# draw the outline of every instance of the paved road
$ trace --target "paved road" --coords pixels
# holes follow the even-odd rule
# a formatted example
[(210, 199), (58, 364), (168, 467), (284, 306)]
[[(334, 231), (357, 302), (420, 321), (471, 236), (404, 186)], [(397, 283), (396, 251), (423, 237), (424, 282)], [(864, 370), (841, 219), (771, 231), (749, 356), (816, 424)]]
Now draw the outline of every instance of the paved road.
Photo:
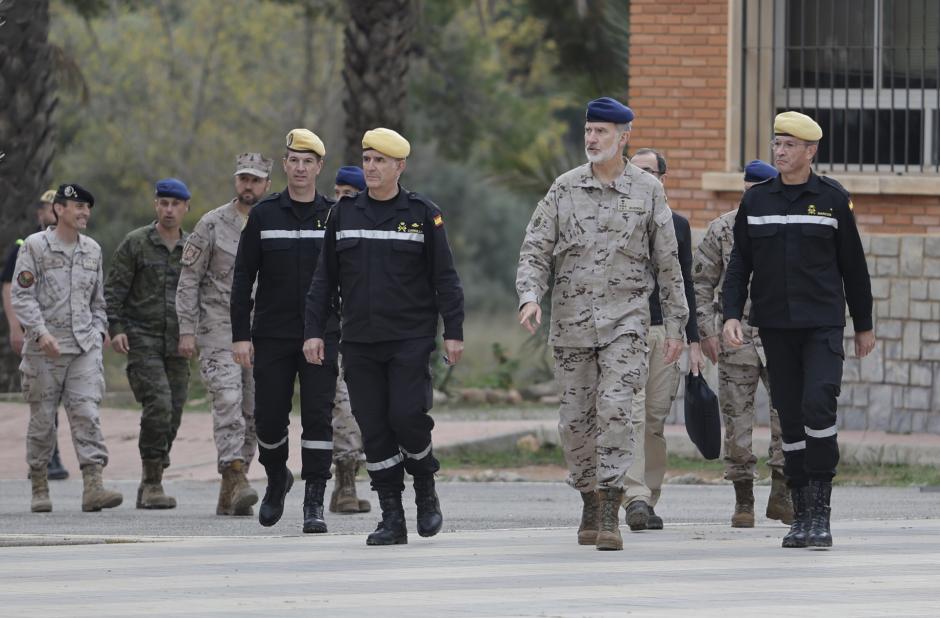
[[(78, 512), (79, 482), (53, 484), (54, 513), (29, 515), (26, 481), (0, 481), (0, 545), (0, 574), (0, 616), (180, 616), (319, 615), (341, 618), (351, 616), (677, 616), (936, 616), (940, 611), (940, 518), (940, 493), (921, 493), (917, 489), (837, 488), (834, 495), (836, 548), (827, 552), (779, 549), (783, 526), (761, 519), (754, 530), (734, 530), (726, 525), (733, 491), (725, 486), (670, 486), (659, 510), (668, 522), (665, 531), (629, 533), (624, 526), (625, 552), (600, 552), (574, 543), (579, 497), (559, 483), (440, 483), (446, 521), (445, 532), (429, 540), (411, 534), (407, 547), (367, 548), (362, 535), (373, 528), (377, 515), (330, 516), (331, 535), (300, 534), (300, 491), (290, 493), (286, 518), (274, 529), (263, 529), (252, 519), (228, 519), (212, 516), (215, 484), (196, 482), (170, 483), (182, 506), (173, 512), (142, 512), (125, 505), (108, 513), (84, 514)], [(135, 485), (121, 482), (121, 488), (129, 498)], [(766, 500), (767, 487), (760, 487), (757, 500)]]

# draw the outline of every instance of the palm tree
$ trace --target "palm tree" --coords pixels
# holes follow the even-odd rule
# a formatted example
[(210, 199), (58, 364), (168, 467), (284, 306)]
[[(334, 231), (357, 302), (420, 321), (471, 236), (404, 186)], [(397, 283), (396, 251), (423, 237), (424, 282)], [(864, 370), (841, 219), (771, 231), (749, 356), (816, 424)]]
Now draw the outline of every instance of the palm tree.
[(361, 137), (365, 131), (382, 125), (402, 132), (405, 119), (406, 82), (416, 12), (413, 0), (347, 0), (349, 16), (345, 30), (345, 41), (343, 77), (346, 88), (345, 110), (346, 114), (344, 165), (361, 159)]
[[(0, 3), (0, 95), (0, 218), (4, 223), (0, 228), (0, 249), (4, 254), (16, 238), (30, 231), (34, 223), (30, 206), (51, 181), (51, 168), (54, 155), (54, 113), (58, 100), (53, 47), (48, 43), (49, 23), (49, 0), (7, 0)], [(6, 320), (0, 320), (0, 392), (18, 389), (18, 359), (7, 346)]]

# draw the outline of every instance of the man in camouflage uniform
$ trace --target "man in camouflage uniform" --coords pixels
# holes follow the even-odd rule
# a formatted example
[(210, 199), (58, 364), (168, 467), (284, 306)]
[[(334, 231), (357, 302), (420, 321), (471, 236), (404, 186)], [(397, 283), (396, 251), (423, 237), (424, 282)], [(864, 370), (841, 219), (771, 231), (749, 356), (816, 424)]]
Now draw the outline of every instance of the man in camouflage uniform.
[[(347, 513), (364, 513), (372, 510), (368, 500), (358, 498), (355, 482), (360, 462), (364, 459), (361, 431), (352, 413), (349, 397), (342, 366), (342, 355), (338, 353), (339, 376), (337, 380), (332, 419), (333, 439), (333, 463), (335, 467), (336, 478), (329, 506), (330, 512)], [(365, 177), (362, 169), (357, 166), (342, 166), (337, 172), (334, 184), (334, 199), (338, 202), (342, 197), (353, 196), (366, 189)]]
[(64, 184), (55, 195), (53, 207), (58, 220), (57, 225), (27, 237), (17, 257), (12, 295), (12, 306), (25, 332), (25, 342), (20, 370), (23, 393), (30, 406), (30, 420), (27, 433), (27, 456), (32, 487), (31, 511), (48, 513), (53, 508), (48, 491), (47, 466), (55, 444), (55, 416), (60, 402), (64, 404), (84, 481), (82, 511), (96, 511), (121, 505), (122, 494), (103, 488), (101, 474), (109, 460), (100, 425), (98, 406), (104, 391), (102, 348), (107, 331), (107, 319), (102, 291), (103, 277), (100, 245), (79, 231), (85, 229), (94, 203), (93, 196), (77, 184)]
[(663, 352), (667, 363), (675, 362), (682, 350), (682, 331), (688, 315), (678, 257), (676, 236), (662, 186), (656, 179), (623, 159), (622, 152), (629, 141), (633, 111), (611, 98), (601, 98), (588, 104), (585, 127), (585, 152), (590, 162), (558, 177), (533, 214), (522, 245), (516, 283), (520, 309), (520, 323), (533, 334), (541, 320), (540, 302), (555, 271), (549, 343), (554, 347), (555, 371), (561, 390), (559, 430), (570, 474), (569, 483), (582, 494), (583, 507), (577, 542), (606, 550), (623, 549), (617, 515), (624, 496), (624, 478), (631, 464), (636, 443), (631, 413), (632, 399), (647, 380), (646, 342), (650, 320), (648, 299), (655, 281), (659, 282), (666, 338)]
[(169, 454), (179, 426), (188, 388), (190, 370), (188, 360), (178, 354), (178, 325), (175, 300), (181, 266), (180, 262), (187, 235), (181, 228), (182, 219), (189, 208), (190, 193), (185, 184), (176, 178), (157, 181), (154, 204), (157, 220), (126, 235), (114, 254), (104, 291), (107, 307), (113, 348), (119, 353), (128, 355), (127, 377), (136, 399), (142, 406), (139, 448), (142, 464), (142, 480), (138, 490), (136, 507), (147, 509), (167, 509), (176, 507), (176, 499), (165, 494), (162, 485), (163, 470), (170, 465)]
[(254, 420), (254, 383), (251, 370), (235, 363), (231, 351), (230, 300), (234, 266), (240, 235), (250, 210), (270, 188), (270, 174), (273, 162), (258, 153), (245, 153), (237, 156), (234, 177), (236, 197), (202, 217), (188, 238), (181, 259), (182, 266), (176, 297), (176, 308), (179, 324), (179, 354), (186, 358), (192, 358), (198, 344), (201, 377), (212, 397), (213, 430), (217, 451), (218, 469), (222, 477), (216, 511), (216, 515), (251, 515), (259, 496), (247, 481), (246, 472), (257, 450)]
[[(752, 449), (752, 431), (756, 421), (754, 401), (759, 380), (769, 392), (767, 362), (757, 329), (742, 321), (747, 345), (734, 349), (721, 342), (722, 285), (734, 242), (733, 227), (737, 212), (736, 208), (712, 221), (694, 256), (693, 273), (699, 328), (701, 332), (703, 353), (719, 366), (719, 401), (725, 427), (724, 457), (726, 465), (725, 478), (733, 482), (736, 496), (735, 510), (731, 520), (732, 527), (753, 527), (755, 522), (753, 487), (757, 458)], [(769, 411), (771, 431), (768, 465), (771, 469), (772, 486), (765, 516), (790, 524), (794, 515), (783, 472), (784, 460), (781, 444), (781, 429), (777, 411), (771, 406)], [(777, 170), (763, 161), (752, 161), (745, 168), (745, 191), (754, 184), (777, 176)], [(750, 311), (749, 300), (744, 315)]]
[[(21, 356), (24, 345), (24, 333), (12, 307), (12, 291), (13, 275), (20, 246), (26, 241), (18, 239), (10, 248), (3, 266), (0, 282), (2, 289), (2, 296), (3, 310), (7, 320), (10, 347), (17, 356)], [(53, 206), (56, 190), (50, 189), (43, 193), (34, 208), (38, 222), (37, 231), (42, 231), (56, 222)], [(48, 465), (48, 480), (63, 480), (69, 477), (68, 470), (62, 465), (57, 441)], [(56, 429), (58, 426), (58, 413), (55, 417)]]

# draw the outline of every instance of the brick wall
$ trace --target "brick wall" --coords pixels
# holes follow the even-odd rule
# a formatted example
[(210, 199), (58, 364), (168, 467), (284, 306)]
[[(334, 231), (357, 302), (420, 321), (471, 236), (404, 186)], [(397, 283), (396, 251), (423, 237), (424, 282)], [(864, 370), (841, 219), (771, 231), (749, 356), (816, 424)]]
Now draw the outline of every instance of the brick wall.
[[(728, 172), (725, 159), (728, 62), (728, 0), (631, 0), (629, 104), (637, 114), (631, 138), (631, 149), (650, 147), (662, 151), (668, 160), (669, 172), (666, 184), (671, 206), (689, 219), (694, 228), (704, 228), (715, 217), (736, 207), (741, 193), (702, 190), (702, 172)], [(854, 194), (853, 199), (860, 229), (872, 233), (925, 234), (940, 233), (940, 195), (866, 195)]]

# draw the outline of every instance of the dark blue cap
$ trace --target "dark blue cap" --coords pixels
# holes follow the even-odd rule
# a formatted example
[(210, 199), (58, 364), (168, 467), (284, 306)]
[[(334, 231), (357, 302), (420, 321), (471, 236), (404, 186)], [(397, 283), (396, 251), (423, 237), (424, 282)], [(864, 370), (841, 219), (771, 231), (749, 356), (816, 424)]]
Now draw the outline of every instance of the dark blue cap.
[(169, 197), (183, 200), (187, 200), (191, 199), (191, 195), (185, 183), (178, 179), (174, 178), (168, 178), (157, 181), (155, 193), (156, 197)]
[(59, 186), (54, 197), (60, 200), (69, 200), (81, 203), (87, 203), (89, 207), (93, 207), (95, 202), (94, 197), (90, 192), (76, 183), (67, 183)]
[(362, 169), (356, 166), (342, 166), (337, 172), (335, 182), (336, 185), (347, 185), (352, 186), (361, 191), (366, 190), (366, 185), (364, 173)]
[(587, 106), (586, 117), (586, 121), (593, 122), (610, 122), (616, 124), (624, 124), (632, 121), (635, 116), (632, 110), (615, 99), (608, 97), (602, 97), (589, 102)]
[(768, 179), (778, 176), (778, 170), (771, 165), (761, 160), (753, 160), (745, 166), (745, 173), (744, 182), (761, 182)]

